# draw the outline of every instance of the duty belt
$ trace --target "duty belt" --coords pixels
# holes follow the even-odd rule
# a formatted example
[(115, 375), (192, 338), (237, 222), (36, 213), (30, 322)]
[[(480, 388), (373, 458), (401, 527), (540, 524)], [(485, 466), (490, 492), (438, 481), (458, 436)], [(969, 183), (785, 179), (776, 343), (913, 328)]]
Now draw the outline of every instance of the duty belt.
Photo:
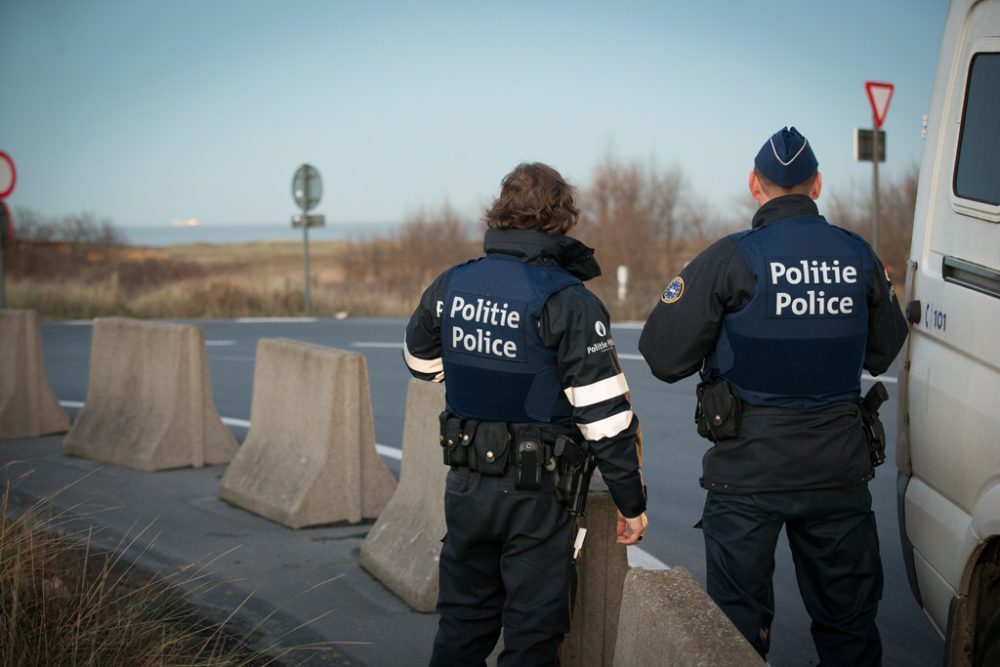
[(441, 440), (444, 464), (454, 467), (464, 467), (487, 476), (503, 476), (511, 465), (516, 466), (516, 488), (523, 490), (537, 490), (541, 488), (543, 469), (553, 472), (557, 499), (569, 509), (572, 514), (582, 514), (594, 465), (594, 458), (585, 441), (579, 442), (564, 429), (547, 425), (484, 421), (462, 418), (445, 410), (440, 416)]

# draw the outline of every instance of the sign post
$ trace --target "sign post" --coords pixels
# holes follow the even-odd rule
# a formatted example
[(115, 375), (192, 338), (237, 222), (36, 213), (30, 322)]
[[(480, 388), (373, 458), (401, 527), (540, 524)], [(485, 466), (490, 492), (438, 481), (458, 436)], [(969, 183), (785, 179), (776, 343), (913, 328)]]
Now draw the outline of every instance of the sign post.
[(889, 83), (867, 81), (865, 85), (867, 94), (873, 113), (872, 153), (873, 175), (873, 220), (872, 245), (874, 252), (878, 255), (878, 230), (880, 214), (878, 169), (879, 159), (883, 153), (880, 149), (881, 130), (894, 90), (894, 85)]
[(312, 165), (302, 164), (295, 172), (292, 183), (292, 193), (294, 199), (302, 211), (302, 215), (293, 217), (292, 222), (293, 228), (301, 227), (303, 231), (304, 265), (304, 314), (309, 317), (311, 310), (311, 295), (308, 232), (310, 226), (324, 226), (323, 215), (309, 215), (308, 212), (318, 204), (322, 195), (322, 184), (320, 174)]
[(8, 237), (13, 235), (12, 224), (9, 217), (9, 212), (4, 201), (13, 190), (16, 184), (16, 170), (12, 158), (5, 151), (0, 151), (0, 224), (3, 228), (0, 232), (4, 242), (0, 242), (0, 308), (6, 308), (3, 260), (3, 249), (9, 242)]

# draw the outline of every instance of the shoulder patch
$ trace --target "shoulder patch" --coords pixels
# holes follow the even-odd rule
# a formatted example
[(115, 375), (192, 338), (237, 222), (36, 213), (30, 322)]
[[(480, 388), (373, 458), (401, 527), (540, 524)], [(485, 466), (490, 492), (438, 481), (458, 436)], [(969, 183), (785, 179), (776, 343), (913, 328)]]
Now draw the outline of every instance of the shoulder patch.
[(670, 304), (679, 300), (683, 294), (685, 285), (683, 278), (679, 276), (671, 280), (666, 287), (661, 297), (661, 301), (666, 304)]

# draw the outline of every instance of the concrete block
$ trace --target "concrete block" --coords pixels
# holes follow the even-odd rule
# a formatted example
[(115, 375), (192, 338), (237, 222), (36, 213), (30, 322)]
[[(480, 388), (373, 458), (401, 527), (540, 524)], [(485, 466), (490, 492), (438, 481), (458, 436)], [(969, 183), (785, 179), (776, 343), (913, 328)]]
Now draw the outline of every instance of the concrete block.
[(563, 642), (563, 664), (572, 667), (598, 667), (611, 664), (614, 655), (624, 581), (629, 568), (626, 547), (616, 543), (617, 509), (599, 474), (595, 473), (588, 497), (586, 512), (579, 524), (588, 529), (583, 548), (577, 560), (577, 590), (570, 632)]
[[(628, 569), (626, 546), (616, 544), (617, 509), (598, 472), (595, 472), (589, 492), (585, 516), (579, 520), (578, 525), (587, 529), (584, 545), (577, 559), (577, 588), (570, 630), (562, 643), (560, 664), (566, 667), (601, 667), (612, 663), (615, 649), (624, 582)], [(503, 648), (503, 635), (486, 661), (487, 667), (495, 667)]]
[(341, 522), (355, 523), (377, 517), (391, 499), (397, 481), (376, 452), (372, 411), (365, 356), (360, 354), (286, 339), (261, 339), (257, 348), (251, 414), (251, 425), (246, 438), (221, 479), (220, 494), (221, 499), (292, 528)]
[(213, 401), (203, 332), (199, 326), (116, 318), (94, 320), (88, 388), (85, 406), (78, 415), (64, 441), (64, 450), (67, 454), (146, 471), (227, 463), (238, 448), (235, 439), (219, 417)]
[(676, 567), (670, 570), (652, 571), (634, 567), (626, 576), (613, 664), (617, 667), (673, 666), (686, 667), (762, 667), (766, 664), (685, 568)]
[(399, 487), (360, 547), (361, 565), (416, 611), (434, 612), (438, 592), (439, 558), (442, 538), (446, 531), (444, 516), (444, 489), (448, 467), (443, 464), (439, 435), (438, 415), (444, 408), (444, 385), (411, 378), (407, 393)]
[(58, 402), (46, 379), (43, 351), (37, 315), (33, 310), (0, 310), (0, 439), (35, 437), (46, 434), (67, 432), (70, 425), (68, 415)]

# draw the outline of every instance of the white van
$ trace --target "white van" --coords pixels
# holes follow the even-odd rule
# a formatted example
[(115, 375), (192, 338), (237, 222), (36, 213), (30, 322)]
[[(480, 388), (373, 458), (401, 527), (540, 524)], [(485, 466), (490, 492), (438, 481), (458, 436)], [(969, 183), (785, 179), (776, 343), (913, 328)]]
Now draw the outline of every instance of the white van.
[(948, 665), (1000, 666), (1000, 0), (952, 0), (945, 27), (929, 116), (905, 287), (906, 314), (912, 325), (900, 369), (896, 460), (899, 471), (897, 489), (902, 544), (910, 582), (919, 603), (946, 640), (945, 659)]

